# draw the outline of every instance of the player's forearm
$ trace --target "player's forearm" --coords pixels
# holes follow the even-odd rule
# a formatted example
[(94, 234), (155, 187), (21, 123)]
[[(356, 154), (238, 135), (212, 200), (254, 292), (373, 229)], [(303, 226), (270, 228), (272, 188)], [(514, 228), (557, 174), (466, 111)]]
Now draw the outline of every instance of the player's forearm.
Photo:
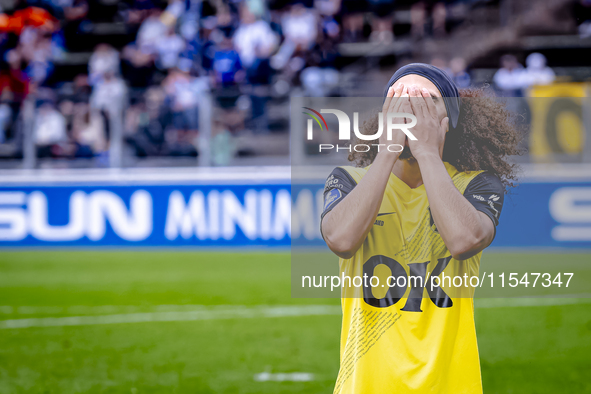
[(322, 222), (322, 233), (327, 244), (334, 253), (343, 258), (349, 258), (357, 251), (364, 241), (372, 227), (378, 213), (392, 168), (397, 158), (390, 153), (377, 154), (377, 156), (367, 173), (355, 188), (331, 211), (325, 216)]
[(491, 238), (487, 224), (482, 221), (481, 215), (464, 197), (454, 185), (443, 163), (437, 154), (421, 156), (418, 161), (425, 186), (433, 219), (442, 238), (448, 249), (454, 258), (465, 259), (475, 255), (487, 246)]

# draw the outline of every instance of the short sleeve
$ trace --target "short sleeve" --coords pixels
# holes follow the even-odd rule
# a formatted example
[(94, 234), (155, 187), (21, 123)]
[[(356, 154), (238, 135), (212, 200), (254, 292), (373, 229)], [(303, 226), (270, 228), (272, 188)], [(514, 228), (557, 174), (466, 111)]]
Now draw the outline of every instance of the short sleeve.
[(320, 218), (322, 218), (344, 199), (344, 197), (353, 190), (356, 185), (356, 181), (352, 177), (347, 171), (337, 166), (332, 172), (326, 181), (324, 189), (324, 200), (323, 211)]
[(500, 179), (496, 176), (486, 172), (483, 172), (475, 177), (468, 185), (465, 190), (464, 193), (465, 198), (479, 211), (484, 213), (489, 216), (495, 226), (498, 225), (500, 216), (504, 201), (504, 187)]

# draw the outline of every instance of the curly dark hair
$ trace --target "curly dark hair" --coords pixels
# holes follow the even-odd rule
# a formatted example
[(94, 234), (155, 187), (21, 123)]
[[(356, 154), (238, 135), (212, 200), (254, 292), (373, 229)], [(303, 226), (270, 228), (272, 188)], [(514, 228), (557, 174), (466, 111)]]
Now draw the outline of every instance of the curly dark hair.
[[(518, 146), (522, 138), (522, 134), (516, 122), (515, 114), (507, 110), (506, 106), (489, 94), (485, 88), (460, 89), (462, 105), (457, 127), (447, 133), (443, 151), (443, 161), (450, 163), (461, 172), (484, 170), (499, 177), (505, 187), (513, 187), (513, 181), (517, 180), (517, 165), (509, 161), (509, 156), (522, 154)], [(357, 167), (364, 167), (370, 165), (374, 160), (378, 152), (376, 146), (372, 146), (368, 152), (357, 152), (352, 150), (348, 157), (349, 161), (354, 162)], [(360, 131), (364, 134), (374, 134), (378, 127), (379, 117), (376, 113), (364, 122)], [(352, 144), (378, 144), (379, 140), (369, 141), (362, 141), (357, 138)], [(400, 156), (404, 157), (406, 152)]]

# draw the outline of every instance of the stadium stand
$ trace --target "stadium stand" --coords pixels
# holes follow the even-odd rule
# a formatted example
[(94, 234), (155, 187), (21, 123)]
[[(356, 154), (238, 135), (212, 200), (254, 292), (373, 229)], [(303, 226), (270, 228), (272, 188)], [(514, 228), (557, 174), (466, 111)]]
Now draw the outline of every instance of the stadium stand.
[(0, 80), (0, 165), (4, 168), (67, 167), (97, 167), (289, 164), (289, 99), (293, 96), (375, 96), (393, 68), (410, 61), (428, 61), (450, 70), (459, 85), (478, 86), (492, 82), (502, 55), (513, 54), (521, 65), (532, 52), (544, 54), (559, 80), (582, 81), (591, 75), (581, 51), (590, 46), (588, 22), (590, 11), (585, 1), (555, 0), (546, 2), (470, 0), (443, 1), (379, 0), (256, 1), (132, 0), (116, 2), (105, 0), (41, 0), (37, 1), (16, 1), (3, 5), (0, 32), (1, 73)]

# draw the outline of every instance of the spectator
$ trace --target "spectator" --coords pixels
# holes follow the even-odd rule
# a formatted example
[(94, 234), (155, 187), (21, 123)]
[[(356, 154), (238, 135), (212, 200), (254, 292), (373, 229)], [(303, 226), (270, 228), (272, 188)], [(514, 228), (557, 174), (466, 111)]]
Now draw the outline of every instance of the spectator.
[(231, 38), (227, 36), (223, 38), (214, 54), (213, 61), (213, 68), (216, 86), (223, 88), (228, 88), (235, 87), (237, 83), (242, 81), (244, 77), (244, 73), (242, 70), (242, 66), (239, 55), (233, 47), (233, 44)]
[(92, 87), (103, 80), (105, 74), (119, 75), (120, 62), (119, 52), (111, 46), (107, 44), (98, 44), (89, 61), (89, 82)]
[(579, 0), (573, 2), (573, 16), (578, 26), (578, 32), (581, 39), (587, 38), (591, 37), (591, 0)]
[[(274, 69), (280, 70), (287, 66), (295, 53), (309, 51), (316, 42), (318, 33), (317, 26), (317, 17), (314, 11), (307, 9), (300, 3), (295, 3), (290, 7), (289, 12), (284, 15), (281, 23), (284, 40), (277, 54), (275, 54), (271, 60), (271, 64)], [(294, 64), (298, 64), (297, 71), (304, 67), (304, 63), (299, 61)], [(293, 63), (289, 65), (293, 68)]]
[[(505, 97), (514, 97), (505, 101), (505, 105), (507, 110), (515, 114), (520, 114), (516, 118), (516, 123), (521, 127), (528, 127), (529, 123), (531, 119), (531, 115), (527, 101), (524, 97), (524, 89), (528, 86), (527, 73), (522, 66), (517, 60), (515, 56), (507, 54), (501, 57), (501, 67), (494, 75), (493, 80), (500, 96)], [(530, 140), (525, 137), (521, 143), (524, 150), (528, 150), (528, 141)]]
[(241, 94), (238, 84), (243, 81), (245, 74), (242, 68), (238, 53), (233, 49), (232, 40), (226, 36), (223, 39), (218, 48), (215, 52), (213, 62), (213, 69), (216, 89), (215, 95), (222, 112), (222, 123), (232, 132), (244, 129), (244, 119), (243, 112), (238, 109), (236, 104)]
[(66, 47), (71, 51), (75, 51), (84, 49), (84, 41), (83, 37), (80, 33), (80, 28), (86, 19), (89, 10), (89, 6), (87, 0), (72, 0), (63, 9), (65, 19), (64, 28), (64, 34)]
[(430, 64), (441, 69), (442, 70), (451, 75), (451, 71), (446, 60), (442, 57), (436, 56), (431, 59)]
[[(218, 36), (213, 38), (215, 42), (219, 42), (224, 36), (229, 37), (233, 34), (236, 29), (237, 25), (235, 17), (231, 11), (230, 6), (220, 1), (217, 5), (217, 9), (215, 17), (215, 23), (217, 27), (213, 32), (214, 36), (216, 35)], [(208, 21), (210, 24), (214, 20)]]
[(65, 19), (70, 22), (73, 21), (78, 21), (83, 19), (87, 16), (88, 12), (88, 4), (87, 0), (73, 0), (68, 2), (68, 3), (63, 9)]
[(185, 41), (180, 36), (175, 33), (174, 28), (168, 28), (167, 34), (158, 41), (155, 46), (158, 56), (157, 65), (161, 70), (165, 70), (177, 67), (179, 59), (179, 56), (185, 48)]
[(366, 0), (342, 0), (341, 10), (343, 29), (343, 42), (357, 42), (363, 39), (364, 12), (366, 11), (367, 7)]
[(8, 70), (3, 71), (0, 77), (0, 91), (3, 92), (7, 90), (11, 92), (13, 96), (13, 101), (19, 106), (28, 94), (29, 92), (30, 78), (24, 71), (26, 64), (18, 49), (12, 49), (6, 53), (6, 58), (8, 66)]
[(152, 84), (155, 70), (154, 57), (152, 54), (144, 52), (136, 43), (132, 43), (124, 48), (122, 52), (122, 72), (125, 79), (131, 87), (146, 87)]
[(339, 12), (341, 8), (341, 0), (314, 0), (314, 7), (320, 15), (328, 17), (334, 18)]
[[(332, 41), (334, 41), (333, 44), (337, 44), (341, 31), (340, 26), (333, 16), (323, 15), (321, 21), (322, 33), (328, 38)], [(336, 48), (332, 48), (332, 50), (336, 50)], [(322, 40), (325, 41), (327, 40)]]
[(73, 100), (77, 102), (89, 102), (91, 96), (92, 90), (88, 82), (88, 76), (85, 74), (79, 74), (73, 80), (74, 84), (73, 89)]
[(74, 115), (74, 102), (69, 99), (63, 99), (58, 105), (58, 109), (63, 116), (66, 124), (66, 133), (71, 137), (72, 126)]
[(339, 77), (338, 71), (332, 68), (307, 67), (303, 70), (300, 76), (305, 93), (307, 96), (316, 97), (324, 97), (329, 96), (338, 85)]
[(49, 102), (42, 102), (36, 113), (34, 128), (34, 140), (37, 147), (38, 155), (40, 157), (60, 156), (60, 150), (58, 144), (62, 143), (67, 141), (66, 126), (66, 122), (64, 116)]
[(268, 100), (269, 92), (267, 88), (271, 81), (272, 71), (269, 60), (270, 56), (277, 46), (278, 40), (276, 35), (272, 30), (269, 24), (262, 20), (258, 20), (250, 10), (248, 6), (241, 7), (241, 24), (236, 31), (233, 39), (236, 49), (239, 54), (241, 64), (245, 69), (247, 82), (250, 86), (251, 116), (253, 123), (253, 128), (258, 131), (268, 131), (267, 122), (266, 104)]
[[(0, 95), (2, 99), (3, 114), (10, 113), (11, 117), (9, 122), (4, 124), (7, 127), (16, 124), (23, 102), (31, 89), (29, 76), (24, 71), (26, 64), (18, 50), (13, 49), (6, 52), (6, 68), (0, 72)], [(3, 134), (3, 142), (13, 141), (19, 143), (22, 137), (16, 128), (6, 128)], [(10, 111), (6, 111), (6, 107), (10, 107)]]
[(20, 35), (25, 27), (30, 27), (39, 28), (47, 32), (52, 32), (57, 30), (59, 26), (59, 21), (52, 16), (48, 11), (38, 7), (25, 7), (27, 8), (15, 10), (11, 15), (3, 14), (0, 20), (0, 32), (5, 32)]
[(266, 108), (270, 93), (269, 88), (273, 71), (270, 65), (269, 59), (265, 56), (268, 52), (260, 51), (257, 46), (255, 50), (255, 60), (246, 71), (246, 78), (250, 86), (251, 116), (254, 130), (261, 132), (268, 132), (268, 118)]
[(163, 22), (166, 26), (170, 27), (175, 25), (177, 21), (183, 14), (186, 10), (186, 0), (170, 0), (166, 8), (162, 14), (161, 18)]
[[(411, 30), (412, 34), (415, 39), (421, 39), (430, 32), (436, 37), (443, 37), (446, 33), (446, 25), (447, 11), (444, 2), (437, 0), (421, 0), (414, 3), (411, 8)], [(431, 24), (427, 23), (431, 20)]]
[(297, 50), (309, 50), (314, 44), (317, 37), (317, 16), (314, 11), (305, 7), (300, 3), (294, 3), (291, 7), (288, 13), (282, 18), (282, 29), (285, 40), (293, 43)]
[(505, 97), (523, 97), (523, 89), (526, 85), (525, 74), (523, 67), (517, 60), (515, 56), (511, 55), (505, 55), (501, 57), (501, 67), (494, 75), (493, 80), (500, 94)]
[(527, 86), (540, 85), (547, 85), (552, 83), (555, 78), (555, 74), (553, 70), (546, 65), (546, 60), (545, 56), (539, 53), (531, 53), (526, 59), (526, 68), (524, 78), (524, 82)]
[(90, 98), (91, 108), (100, 111), (105, 111), (106, 115), (109, 116), (121, 113), (125, 104), (127, 93), (127, 89), (125, 83), (112, 72), (106, 72), (103, 77), (94, 87)]
[(278, 40), (275, 34), (268, 23), (262, 20), (257, 20), (255, 16), (246, 5), (241, 8), (241, 23), (234, 35), (233, 40), (235, 48), (239, 55), (242, 65), (247, 69), (253, 65), (257, 59), (268, 58), (276, 48)]
[(42, 84), (51, 74), (54, 68), (53, 60), (61, 54), (63, 49), (58, 41), (54, 41), (52, 33), (44, 26), (37, 28), (28, 26), (22, 29), (19, 39), (19, 43), (17, 48), (28, 65), (25, 71), (29, 76), (32, 82), (38, 85)]
[(389, 44), (394, 41), (393, 24), (394, 0), (369, 0), (370, 5), (373, 12), (372, 27), (372, 32), (370, 36), (370, 41), (385, 44)]
[(0, 103), (0, 144), (4, 143), (8, 140), (10, 131), (10, 127), (12, 123), (12, 109), (9, 102), (3, 99)]
[(104, 117), (100, 115), (97, 111), (93, 111), (87, 103), (78, 103), (74, 105), (73, 114), (72, 137), (76, 145), (76, 150), (74, 155), (77, 157), (89, 157), (104, 152), (107, 148), (107, 143), (105, 131)]
[(142, 23), (138, 31), (136, 39), (136, 43), (142, 52), (149, 54), (157, 54), (157, 43), (161, 38), (166, 36), (169, 27), (161, 20), (162, 10), (155, 8), (150, 10), (149, 15)]
[(167, 123), (169, 123), (164, 105), (165, 93), (159, 86), (155, 86), (148, 89), (145, 95), (145, 101), (131, 107), (126, 114), (127, 132), (128, 136), (126, 140), (134, 148), (136, 156), (142, 157), (149, 156), (166, 155), (168, 152), (165, 142), (165, 128)]
[(459, 88), (466, 88), (470, 87), (471, 83), (471, 79), (469, 75), (466, 70), (466, 63), (464, 59), (460, 57), (454, 57), (450, 62), (450, 67), (449, 71), (450, 75), (455, 83)]
[(130, 9), (125, 11), (125, 15), (126, 23), (130, 25), (136, 25), (140, 24), (149, 16), (151, 12), (156, 6), (152, 0), (133, 0)]
[(170, 104), (171, 112), (173, 116), (173, 124), (175, 129), (185, 131), (196, 132), (198, 128), (198, 99), (208, 87), (207, 79), (201, 78), (199, 79), (191, 76), (185, 71), (178, 69), (174, 69), (169, 72), (168, 77), (163, 81), (162, 85), (167, 96), (167, 100)]

